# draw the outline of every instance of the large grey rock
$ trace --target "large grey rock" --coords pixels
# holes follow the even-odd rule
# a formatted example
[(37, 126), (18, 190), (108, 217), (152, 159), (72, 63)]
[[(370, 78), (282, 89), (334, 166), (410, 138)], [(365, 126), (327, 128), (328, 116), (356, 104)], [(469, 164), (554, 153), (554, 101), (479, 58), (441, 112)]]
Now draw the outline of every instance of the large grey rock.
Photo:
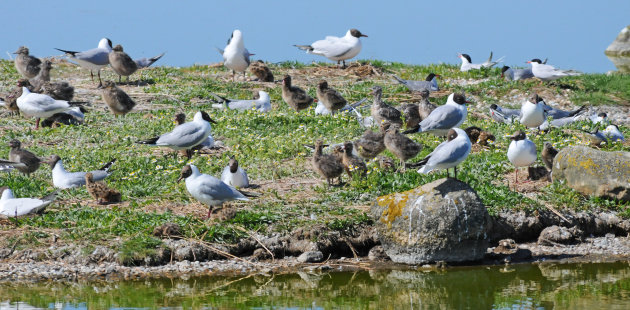
[(410, 264), (419, 264), (428, 262), (443, 261), (449, 262), (472, 261), (483, 258), (488, 246), (486, 234), (489, 217), (485, 207), (472, 188), (465, 183), (450, 178), (438, 180), (409, 191), (379, 197), (371, 209), (379, 239), (388, 256), (395, 262)]
[(617, 37), (605, 51), (605, 53), (608, 57), (614, 64), (620, 72), (630, 72), (630, 26), (623, 28)]
[(582, 146), (571, 146), (563, 149), (558, 153), (554, 159), (552, 170), (554, 180), (565, 180), (567, 185), (572, 188), (583, 194), (588, 195), (611, 198), (626, 201), (630, 201), (630, 152), (608, 152)]

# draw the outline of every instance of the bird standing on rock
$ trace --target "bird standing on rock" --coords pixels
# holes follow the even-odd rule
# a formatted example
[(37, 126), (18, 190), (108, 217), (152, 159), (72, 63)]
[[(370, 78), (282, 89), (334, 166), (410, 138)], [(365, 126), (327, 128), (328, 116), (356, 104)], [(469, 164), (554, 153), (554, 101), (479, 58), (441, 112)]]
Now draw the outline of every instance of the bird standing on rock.
[(361, 50), (362, 46), (360, 38), (363, 37), (367, 37), (367, 35), (363, 34), (357, 29), (349, 29), (344, 37), (327, 36), (325, 39), (316, 41), (309, 45), (293, 45), (310, 54), (320, 55), (337, 62), (338, 65), (343, 62), (342, 68), (346, 68), (345, 60), (350, 59), (358, 55)]
[(127, 54), (123, 51), (123, 47), (120, 45), (116, 45), (108, 55), (109, 63), (112, 68), (119, 76), (119, 84), (121, 81), (121, 76), (127, 76), (127, 82), (129, 82), (130, 75), (134, 73), (138, 70), (138, 66), (134, 60)]
[(13, 54), (17, 55), (14, 61), (14, 64), (17, 70), (24, 78), (29, 79), (34, 78), (38, 74), (40, 70), (41, 60), (33, 56), (29, 55), (29, 50), (26, 46), (22, 46)]
[(282, 81), (282, 97), (285, 102), (292, 108), (296, 111), (299, 111), (308, 108), (313, 102), (313, 98), (308, 95), (304, 90), (298, 87), (292, 85), (292, 77), (286, 74)]
[(319, 83), (316, 91), (318, 100), (323, 103), (323, 104), (333, 115), (338, 110), (346, 106), (347, 102), (343, 97), (338, 91), (334, 89), (329, 87), (327, 81), (322, 80)]

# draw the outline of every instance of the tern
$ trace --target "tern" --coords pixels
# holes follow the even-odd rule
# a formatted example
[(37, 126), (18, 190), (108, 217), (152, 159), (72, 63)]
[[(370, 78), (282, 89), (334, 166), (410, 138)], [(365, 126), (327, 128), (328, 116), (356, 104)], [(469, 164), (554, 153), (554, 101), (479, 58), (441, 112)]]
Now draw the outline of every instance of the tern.
[(350, 59), (358, 55), (362, 48), (360, 37), (367, 37), (367, 35), (363, 34), (357, 29), (349, 29), (344, 37), (327, 36), (325, 39), (316, 41), (309, 45), (293, 45), (310, 54), (320, 55), (337, 62), (338, 65), (343, 62), (342, 68), (346, 68), (345, 60)]
[(250, 56), (254, 55), (249, 52), (244, 46), (243, 37), (241, 31), (237, 29), (233, 31), (231, 36), (224, 50), (216, 48), (223, 57), (224, 61), (224, 66), (232, 70), (233, 74), (233, 81), (235, 78), (235, 72), (241, 72), (245, 75), (246, 70), (250, 64)]
[(492, 61), (493, 53), (492, 51), (487, 61), (483, 63), (479, 64), (474, 64), (472, 63), (471, 58), (468, 54), (460, 54), (457, 56), (461, 59), (462, 63), (459, 69), (463, 72), (468, 71), (474, 69), (489, 68), (501, 62), (503, 62), (502, 61), (504, 57), (502, 57), (496, 61)]
[(0, 200), (0, 217), (10, 218), (11, 217), (19, 217), (42, 212), (44, 208), (51, 204), (55, 199), (58, 191), (56, 191), (40, 199), (30, 198), (15, 198), (11, 189), (5, 186), (0, 188), (1, 195)]
[(415, 92), (419, 92), (425, 89), (431, 91), (438, 91), (439, 87), (437, 81), (437, 77), (441, 76), (433, 73), (429, 73), (424, 81), (406, 80), (402, 79), (395, 75), (392, 76), (401, 84), (405, 85), (410, 91)]
[(149, 58), (144, 57), (136, 59), (134, 59), (134, 61), (139, 69), (141, 69), (149, 67), (154, 63), (164, 56), (165, 53), (161, 53), (160, 55)]
[(512, 81), (521, 80), (532, 78), (534, 77), (533, 73), (531, 68), (527, 68), (521, 69), (514, 68), (514, 69), (508, 66), (503, 66), (501, 70), (501, 78), (503, 78), (506, 80)]
[(618, 126), (614, 124), (612, 124), (608, 126), (603, 130), (603, 133), (607, 138), (609, 140), (612, 142), (619, 141), (625, 141), (624, 134), (620, 131)]
[(93, 74), (94, 71), (97, 71), (99, 81), (99, 85), (102, 85), (100, 74), (101, 69), (109, 64), (109, 59), (108, 55), (112, 50), (112, 42), (107, 38), (102, 38), (99, 42), (97, 48), (91, 49), (86, 51), (80, 52), (65, 50), (60, 49), (56, 48), (58, 50), (65, 53), (69, 58), (77, 62), (77, 64), (86, 69), (90, 70), (92, 81), (94, 81)]
[(558, 69), (550, 65), (545, 64), (544, 65), (540, 59), (531, 59), (533, 60), (526, 62), (531, 64), (532, 72), (535, 77), (543, 81), (550, 81), (558, 79), (567, 76), (576, 76), (582, 73), (572, 70), (566, 70)]
[(246, 99), (242, 100), (236, 99), (230, 99), (222, 97), (213, 93), (210, 94), (223, 102), (222, 104), (212, 104), (212, 108), (224, 108), (241, 111), (256, 109), (257, 111), (265, 113), (271, 110), (270, 96), (267, 92), (260, 90), (258, 92), (259, 98), (254, 100), (250, 100)]

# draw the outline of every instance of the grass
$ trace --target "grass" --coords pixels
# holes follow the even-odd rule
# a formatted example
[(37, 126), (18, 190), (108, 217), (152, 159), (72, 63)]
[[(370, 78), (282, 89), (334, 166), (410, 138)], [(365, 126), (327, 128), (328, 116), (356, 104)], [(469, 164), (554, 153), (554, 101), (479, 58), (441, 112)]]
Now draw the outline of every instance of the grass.
[[(122, 86), (139, 104), (133, 112), (116, 119), (107, 109), (86, 72), (64, 62), (53, 69), (53, 79), (74, 79), (77, 89), (83, 90), (76, 99), (91, 102), (85, 125), (33, 130), (33, 120), (3, 115), (0, 119), (0, 157), (7, 157), (9, 139), (20, 139), (26, 148), (41, 156), (60, 155), (68, 172), (98, 168), (113, 158), (118, 158), (107, 182), (122, 192), (125, 204), (108, 207), (96, 206), (84, 188), (61, 191), (57, 202), (42, 216), (3, 223), (0, 229), (6, 232), (15, 231), (15, 235), (0, 242), (0, 246), (7, 247), (18, 241), (21, 248), (49, 245), (53, 231), (63, 242), (83, 244), (87, 249), (97, 244), (116, 245), (124, 262), (137, 261), (161, 245), (151, 234), (154, 228), (167, 222), (180, 224), (184, 237), (220, 243), (234, 243), (248, 235), (245, 231), (265, 234), (290, 232), (299, 227), (326, 227), (332, 230), (350, 230), (358, 225), (371, 223), (366, 211), (377, 196), (410, 189), (443, 177), (444, 171), (422, 176), (413, 170), (402, 173), (380, 170), (376, 162), (368, 162), (368, 176), (364, 179), (346, 179), (346, 186), (328, 188), (310, 168), (310, 152), (302, 146), (321, 138), (328, 142), (340, 142), (357, 138), (363, 131), (352, 115), (315, 116), (313, 107), (299, 113), (292, 111), (282, 100), (278, 84), (231, 81), (231, 73), (221, 67), (199, 65), (183, 68), (161, 67), (151, 68), (141, 73), (145, 86)], [(472, 154), (458, 169), (460, 178), (472, 186), (493, 215), (502, 210), (534, 209), (543, 208), (537, 201), (542, 200), (560, 209), (591, 210), (609, 209), (630, 216), (628, 203), (585, 197), (558, 182), (540, 189), (534, 197), (510, 190), (504, 177), (513, 169), (505, 155), (511, 133), (517, 128), (478, 117), (474, 111), (484, 114), (489, 104), (506, 101), (510, 96), (537, 91), (567, 99), (575, 105), (628, 105), (630, 98), (630, 77), (626, 75), (589, 74), (540, 85), (537, 81), (507, 82), (499, 79), (499, 68), (461, 73), (457, 66), (444, 64), (416, 66), (380, 61), (360, 61), (371, 65), (385, 74), (360, 77), (329, 68), (329, 64), (307, 64), (287, 62), (270, 65), (277, 79), (288, 72), (292, 74), (296, 83), (315, 97), (314, 84), (324, 77), (351, 102), (367, 97), (373, 84), (383, 85), (385, 100), (389, 102), (409, 102), (415, 99), (403, 86), (394, 83), (388, 74), (393, 73), (403, 78), (421, 80), (430, 72), (441, 74), (441, 90), (431, 101), (442, 105), (450, 92), (464, 90), (475, 102), (469, 106), (469, 117), (462, 127), (475, 125), (493, 132), (497, 139), (492, 145)], [(183, 184), (175, 182), (183, 165), (194, 163), (202, 172), (218, 176), (232, 154), (247, 171), (254, 184), (261, 184), (262, 196), (246, 203), (236, 203), (237, 211), (233, 218), (223, 221), (203, 221), (206, 209), (189, 196)], [(134, 141), (160, 134), (173, 128), (173, 114), (183, 110), (190, 119), (197, 110), (206, 110), (219, 123), (213, 126), (213, 136), (225, 143), (226, 147), (210, 154), (198, 155), (187, 161), (167, 150), (138, 145)], [(0, 175), (0, 186), (10, 186), (18, 197), (40, 197), (53, 190), (50, 168), (43, 167), (29, 177), (16, 173)], [(253, 111), (237, 112), (211, 109), (210, 92), (233, 98), (248, 98), (257, 89), (264, 89), (271, 94), (273, 111), (265, 115)], [(562, 130), (556, 129), (545, 135), (528, 135), (541, 151), (544, 141), (552, 142), (556, 148), (587, 143), (577, 129), (589, 129), (591, 124), (578, 122)], [(18, 75), (10, 61), (0, 61), (0, 90), (6, 91), (15, 85)], [(442, 141), (430, 135), (419, 134), (411, 136), (425, 146), (416, 161), (431, 152)], [(616, 143), (603, 146), (604, 150), (630, 150), (627, 144)], [(104, 79), (116, 79), (112, 71), (104, 71)], [(630, 131), (624, 126), (622, 130), (627, 137)]]

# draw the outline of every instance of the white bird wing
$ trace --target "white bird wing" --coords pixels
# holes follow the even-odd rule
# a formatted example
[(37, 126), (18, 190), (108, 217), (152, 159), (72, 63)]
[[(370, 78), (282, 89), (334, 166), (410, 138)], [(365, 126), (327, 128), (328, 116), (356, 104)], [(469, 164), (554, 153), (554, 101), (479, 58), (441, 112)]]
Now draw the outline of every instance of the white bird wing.
[(342, 38), (332, 36), (328, 36), (323, 40), (319, 40), (311, 44), (311, 47), (314, 49), (309, 53), (323, 55), (327, 57), (338, 57), (343, 55), (347, 53), (352, 49), (352, 45), (348, 42)]
[(257, 106), (256, 104), (256, 100), (235, 100), (228, 103), (227, 104), (228, 108), (231, 109), (239, 110), (241, 111), (250, 109), (255, 106)]
[(53, 201), (44, 201), (39, 199), (29, 198), (16, 198), (12, 199), (6, 200), (2, 203), (2, 207), (0, 210), (0, 215), (8, 217), (22, 216), (35, 213), (50, 204)]

